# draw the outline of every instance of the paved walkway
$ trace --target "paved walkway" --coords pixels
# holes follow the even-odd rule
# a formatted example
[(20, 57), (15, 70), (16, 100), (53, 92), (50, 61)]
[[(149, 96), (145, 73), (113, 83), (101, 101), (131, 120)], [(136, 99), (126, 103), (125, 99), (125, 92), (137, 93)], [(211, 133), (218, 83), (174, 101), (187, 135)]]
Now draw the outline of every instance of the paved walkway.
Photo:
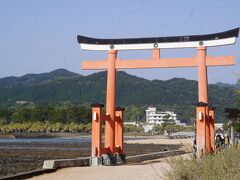
[[(45, 174), (31, 178), (31, 179), (38, 180), (75, 180), (79, 179), (84, 180), (159, 180), (164, 179), (164, 172), (167, 170), (171, 170), (171, 169), (170, 165), (166, 162), (166, 158), (162, 158), (164, 159), (158, 159), (144, 162), (136, 165), (132, 164), (131, 165), (111, 166), (86, 167), (81, 167), (67, 168), (61, 169), (53, 173)], [(180, 155), (187, 158), (190, 157), (190, 154), (186, 154), (184, 155)]]
[[(166, 162), (166, 158), (161, 158), (163, 159), (158, 159), (144, 162), (136, 164), (130, 164), (118, 166), (109, 166), (87, 167), (79, 167), (67, 168), (61, 169), (53, 173), (45, 174), (31, 178), (37, 180), (74, 180), (78, 179), (85, 180), (155, 180), (164, 179), (164, 170), (171, 170), (170, 165)], [(182, 144), (188, 147), (191, 143), (191, 139), (180, 139), (182, 140), (174, 139), (148, 139), (144, 140), (130, 140), (126, 143), (139, 143), (146, 144), (150, 143), (159, 144)], [(186, 158), (190, 156), (189, 154), (180, 155), (186, 157)]]
[(139, 165), (130, 165), (114, 166), (86, 167), (78, 167), (61, 169), (54, 173), (46, 174), (40, 176), (34, 177), (31, 179), (38, 180), (73, 180), (77, 179), (86, 180), (155, 180), (162, 179), (163, 177), (163, 168), (168, 169), (169, 169), (169, 165), (165, 162), (157, 162), (159, 163), (154, 163)]

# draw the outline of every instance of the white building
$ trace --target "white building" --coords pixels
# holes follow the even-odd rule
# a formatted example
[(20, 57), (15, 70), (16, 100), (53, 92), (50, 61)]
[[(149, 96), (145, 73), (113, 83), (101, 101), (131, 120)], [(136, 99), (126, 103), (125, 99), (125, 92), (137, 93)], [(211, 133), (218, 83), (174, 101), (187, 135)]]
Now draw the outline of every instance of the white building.
[(177, 119), (177, 114), (173, 112), (169, 111), (158, 111), (157, 112), (156, 107), (148, 107), (148, 109), (146, 111), (146, 123), (150, 125), (157, 125), (157, 124), (161, 125), (162, 123), (167, 122), (164, 120), (168, 119), (171, 122), (172, 121), (176, 123)]

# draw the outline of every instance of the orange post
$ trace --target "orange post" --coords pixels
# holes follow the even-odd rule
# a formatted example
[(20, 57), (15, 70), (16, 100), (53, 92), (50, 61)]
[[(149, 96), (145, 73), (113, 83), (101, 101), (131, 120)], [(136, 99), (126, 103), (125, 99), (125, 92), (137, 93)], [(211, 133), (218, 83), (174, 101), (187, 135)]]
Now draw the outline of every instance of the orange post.
[(160, 49), (159, 49), (156, 48), (152, 50), (152, 60), (160, 60)]
[(208, 104), (208, 84), (207, 73), (206, 56), (206, 47), (201, 47), (197, 49), (197, 54), (198, 72), (198, 96), (199, 102), (203, 102)]
[(211, 151), (211, 147), (210, 132), (210, 125), (209, 112), (209, 108), (210, 107), (206, 106), (205, 125), (205, 134), (206, 150), (206, 154), (210, 153)]
[(197, 150), (197, 157), (202, 157), (206, 152), (206, 138), (205, 140), (206, 132), (206, 110), (207, 104), (203, 102), (200, 102), (196, 104), (196, 132)]
[(123, 139), (123, 111), (126, 109), (119, 107), (117, 107), (116, 109), (116, 113), (115, 130), (115, 139), (116, 153), (121, 154), (123, 154), (123, 144), (124, 146)]
[(210, 131), (210, 137), (211, 151), (209, 152), (213, 153), (215, 150), (215, 128), (214, 124), (215, 120), (215, 108), (211, 107), (209, 107), (209, 115)]
[(108, 148), (110, 152), (109, 153), (113, 154), (115, 151), (115, 104), (116, 84), (116, 70), (115, 66), (116, 62), (117, 52), (116, 50), (111, 50), (109, 51), (108, 52), (108, 60), (107, 79), (107, 85), (106, 104), (106, 115), (109, 115), (109, 117), (105, 125), (105, 148)]
[[(208, 104), (208, 82), (207, 71), (206, 52), (207, 48), (205, 47), (199, 47), (197, 50), (197, 55), (198, 73), (198, 98), (199, 102), (202, 102)], [(208, 116), (209, 115), (208, 111), (208, 107), (206, 106), (204, 117), (204, 136), (200, 136), (199, 138), (204, 138), (205, 143), (204, 145), (204, 149), (207, 150), (203, 153), (207, 153), (211, 152), (210, 132), (210, 126)], [(203, 128), (202, 130), (198, 128), (198, 127), (196, 128), (200, 130), (198, 131), (203, 131)], [(198, 140), (201, 141), (203, 140)]]
[(92, 151), (91, 156), (94, 157), (100, 157), (102, 153), (102, 136), (101, 132), (102, 116), (102, 109), (103, 105), (101, 104), (96, 103), (91, 105), (92, 109)]

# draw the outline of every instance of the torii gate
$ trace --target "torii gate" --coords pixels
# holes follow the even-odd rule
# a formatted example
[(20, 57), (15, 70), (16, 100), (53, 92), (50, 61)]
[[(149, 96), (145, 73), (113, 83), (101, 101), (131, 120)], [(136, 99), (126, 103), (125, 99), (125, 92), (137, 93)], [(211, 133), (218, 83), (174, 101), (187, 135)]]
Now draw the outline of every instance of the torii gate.
[[(107, 70), (107, 83), (106, 106), (106, 115), (101, 115), (101, 109), (102, 105), (96, 104), (93, 105), (92, 158), (104, 156), (103, 161), (108, 161), (110, 165), (116, 163), (112, 155), (116, 153), (122, 157), (123, 153), (123, 135), (122, 131), (123, 125), (122, 111), (115, 111), (116, 93), (116, 69), (122, 69), (159, 68), (197, 67), (198, 67), (198, 101), (196, 111), (196, 126), (197, 156), (214, 152), (214, 109), (208, 106), (208, 88), (207, 67), (216, 66), (231, 66), (235, 64), (235, 58), (232, 56), (222, 56), (216, 57), (207, 55), (207, 47), (234, 44), (239, 33), (239, 28), (219, 33), (203, 35), (165, 37), (143, 38), (113, 39), (98, 39), (82, 36), (78, 36), (78, 41), (82, 49), (89, 50), (108, 50), (108, 58), (102, 61), (88, 61), (82, 62), (82, 69), (87, 70)], [(160, 58), (160, 49), (167, 49), (176, 48), (197, 48), (196, 56), (188, 58)], [(152, 49), (152, 57), (149, 59), (125, 60), (116, 57), (119, 50), (136, 50), (138, 49)], [(105, 129), (105, 144), (103, 148), (101, 146), (101, 121), (106, 120)], [(97, 163), (105, 164), (101, 160), (97, 159)], [(96, 160), (92, 159), (94, 165)], [(102, 155), (107, 153), (107, 156)]]

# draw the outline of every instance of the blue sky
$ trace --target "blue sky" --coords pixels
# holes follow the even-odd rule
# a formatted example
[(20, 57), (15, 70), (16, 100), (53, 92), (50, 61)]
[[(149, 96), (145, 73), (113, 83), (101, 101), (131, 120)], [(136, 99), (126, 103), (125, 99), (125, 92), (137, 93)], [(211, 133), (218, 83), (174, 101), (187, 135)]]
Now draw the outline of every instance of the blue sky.
[[(84, 60), (100, 60), (106, 58), (107, 52), (87, 51), (82, 51), (77, 43), (76, 36), (79, 34), (92, 37), (105, 38), (139, 37), (166, 36), (200, 34), (220, 32), (240, 26), (240, 0), (227, 1), (221, 0), (203, 0), (199, 1), (181, 0), (130, 0), (121, 0), (117, 1), (103, 0), (99, 1), (85, 0), (0, 0), (0, 77), (13, 76), (20, 76), (27, 73), (37, 73), (48, 72), (60, 68), (65, 68), (71, 71), (86, 75), (94, 71), (82, 71), (79, 63)], [(208, 48), (208, 54), (217, 56), (224, 55), (231, 55), (236, 56), (237, 64), (233, 67), (214, 67), (208, 69), (209, 81), (211, 83), (221, 82), (230, 83), (236, 83), (240, 69), (240, 41), (238, 39), (236, 44), (231, 46)], [(179, 69), (145, 69), (127, 70), (128, 73), (149, 79), (159, 79), (163, 80), (175, 77), (183, 77), (189, 79), (197, 79), (197, 68), (181, 68)], [(196, 52), (195, 48), (194, 49), (162, 50), (161, 57), (188, 57), (193, 56)], [(149, 58), (151, 51), (125, 51), (119, 53), (119, 57), (123, 58)]]

